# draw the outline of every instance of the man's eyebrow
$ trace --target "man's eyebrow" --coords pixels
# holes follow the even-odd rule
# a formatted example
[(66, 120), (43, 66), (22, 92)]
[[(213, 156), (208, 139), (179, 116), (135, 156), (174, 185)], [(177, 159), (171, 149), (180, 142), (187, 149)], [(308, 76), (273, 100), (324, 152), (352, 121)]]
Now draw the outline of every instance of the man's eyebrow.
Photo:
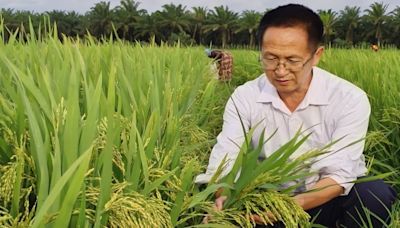
[[(291, 54), (293, 55), (285, 56), (284, 58), (288, 59), (292, 58), (296, 58), (303, 59), (303, 57), (295, 54)], [(279, 56), (275, 54), (267, 51), (263, 53), (262, 56), (264, 57), (269, 55), (270, 56), (277, 57)]]
[(263, 53), (262, 52), (262, 56), (270, 56), (279, 57), (275, 54), (267, 51)]
[(292, 55), (285, 58), (291, 59), (289, 58), (303, 59), (303, 57), (296, 55)]

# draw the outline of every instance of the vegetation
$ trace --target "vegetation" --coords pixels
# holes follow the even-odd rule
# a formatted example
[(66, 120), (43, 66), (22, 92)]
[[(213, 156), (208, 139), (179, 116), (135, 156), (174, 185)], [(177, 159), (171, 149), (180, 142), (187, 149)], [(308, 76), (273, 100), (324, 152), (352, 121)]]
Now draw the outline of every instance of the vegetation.
[[(98, 41), (91, 35), (80, 38), (67, 38), (58, 30), (48, 26), (40, 27), (47, 33), (36, 33), (32, 22), (23, 33), (0, 30), (0, 73), (2, 77), (0, 83), (0, 227), (75, 227), (79, 226), (110, 227), (176, 227), (199, 226), (205, 214), (211, 214), (210, 225), (251, 227), (250, 214), (268, 210), (288, 227), (309, 227), (308, 216), (290, 199), (291, 189), (276, 190), (281, 183), (308, 175), (306, 167), (308, 158), (324, 152), (316, 150), (292, 162), (287, 159), (307, 137), (298, 135), (274, 155), (259, 164), (256, 159), (261, 147), (252, 147), (245, 142), (241, 147), (240, 156), (230, 174), (205, 186), (198, 186), (193, 183), (195, 176), (204, 170), (210, 150), (220, 129), (223, 108), (233, 88), (261, 74), (257, 51), (232, 50), (235, 61), (234, 77), (229, 85), (215, 81), (209, 66), (210, 61), (204, 54), (204, 47), (183, 47), (178, 43), (172, 46), (161, 43), (156, 45), (157, 36), (149, 44), (131, 43), (120, 39)], [(374, 175), (396, 170), (400, 165), (398, 156), (400, 145), (400, 108), (397, 101), (400, 91), (396, 76), (400, 70), (397, 50), (389, 49), (376, 52), (360, 49), (327, 49), (320, 66), (355, 83), (369, 94), (373, 112), (365, 150), (369, 163), (369, 170)], [(229, 197), (223, 211), (213, 211), (214, 192), (221, 187)], [(390, 227), (398, 225), (400, 216), (399, 205), (395, 206)], [(386, 179), (400, 191), (399, 172)], [(233, 181), (241, 167), (242, 171), (237, 183)], [(185, 29), (184, 24), (174, 25), (175, 30)], [(201, 40), (202, 33), (198, 33), (194, 37)], [(204, 27), (198, 19), (197, 28)], [(125, 29), (126, 37), (133, 31)], [(199, 18), (204, 10), (198, 9)]]
[[(29, 25), (29, 17), (31, 20), (34, 28), (38, 30), (44, 30), (43, 26), (44, 18), (49, 17), (51, 24), (57, 23), (59, 38), (62, 39), (61, 33), (71, 37), (84, 37), (88, 32), (98, 39), (117, 35), (124, 40), (150, 42), (152, 38), (159, 44), (163, 41), (173, 44), (179, 39), (182, 44), (203, 45), (213, 44), (221, 47), (232, 46), (248, 46), (252, 48), (258, 47), (255, 38), (255, 29), (263, 12), (250, 11), (246, 10), (240, 13), (232, 11), (228, 6), (218, 6), (211, 9), (204, 7), (194, 7), (190, 9), (180, 4), (176, 5), (171, 3), (162, 6), (162, 9), (151, 13), (140, 7), (140, 2), (132, 0), (121, 0), (120, 4), (114, 8), (110, 8), (110, 2), (103, 1), (95, 4), (88, 12), (81, 14), (76, 12), (54, 11), (41, 13), (8, 9), (1, 9), (0, 13), (8, 32), (3, 38), (8, 39), (8, 36), (16, 31), (26, 31)], [(400, 6), (389, 12), (387, 4), (376, 2), (363, 12), (359, 7), (346, 7), (338, 12), (331, 10), (318, 11), (324, 23), (324, 43), (343, 47), (368, 46), (372, 43), (383, 45), (391, 45), (400, 46), (400, 22), (399, 18)], [(266, 5), (265, 11), (269, 10)]]

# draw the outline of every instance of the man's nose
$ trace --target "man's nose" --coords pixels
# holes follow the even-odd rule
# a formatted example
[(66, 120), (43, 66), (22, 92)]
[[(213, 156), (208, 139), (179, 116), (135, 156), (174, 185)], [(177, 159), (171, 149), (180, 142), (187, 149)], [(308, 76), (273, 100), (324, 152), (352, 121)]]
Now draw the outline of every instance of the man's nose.
[(288, 70), (287, 70), (284, 62), (279, 62), (275, 70), (276, 75), (279, 76), (283, 76), (287, 74), (288, 72)]

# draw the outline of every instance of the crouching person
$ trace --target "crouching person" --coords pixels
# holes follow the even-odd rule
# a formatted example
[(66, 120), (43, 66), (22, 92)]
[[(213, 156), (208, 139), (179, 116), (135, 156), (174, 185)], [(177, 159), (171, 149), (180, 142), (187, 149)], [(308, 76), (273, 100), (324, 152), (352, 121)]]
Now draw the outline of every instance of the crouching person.
[(212, 66), (216, 67), (215, 71), (217, 72), (217, 76), (218, 80), (226, 82), (231, 81), (232, 77), (233, 62), (233, 58), (230, 52), (219, 50), (214, 50), (206, 49), (206, 53), (209, 58), (213, 58), (215, 62), (212, 64), (216, 64)]

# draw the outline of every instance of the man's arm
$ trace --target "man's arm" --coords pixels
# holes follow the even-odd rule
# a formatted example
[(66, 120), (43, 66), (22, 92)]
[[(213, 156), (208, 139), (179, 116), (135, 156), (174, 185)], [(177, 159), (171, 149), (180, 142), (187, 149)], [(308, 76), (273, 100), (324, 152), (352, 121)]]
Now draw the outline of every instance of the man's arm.
[[(367, 97), (364, 93), (356, 96), (352, 96), (351, 99), (346, 99), (345, 105), (342, 106), (341, 113), (336, 115), (335, 128), (331, 135), (332, 141), (337, 139), (342, 138), (330, 148), (333, 152), (328, 156), (322, 155), (323, 158), (311, 166), (312, 170), (318, 172), (321, 179), (314, 184), (310, 183), (307, 188), (310, 192), (300, 194), (294, 197), (297, 203), (305, 210), (311, 209), (321, 205), (329, 201), (338, 196), (348, 194), (353, 185), (353, 183), (362, 173), (365, 168), (361, 166), (363, 159), (363, 155), (364, 141), (358, 141), (365, 137), (368, 127), (370, 108), (369, 102)], [(357, 140), (358, 142), (354, 144)]]
[[(244, 137), (250, 127), (248, 110), (250, 109), (243, 96), (247, 94), (242, 87), (238, 87), (229, 99), (226, 105), (223, 117), (224, 122), (223, 123), (222, 130), (218, 136), (217, 141), (212, 150), (210, 155), (206, 173), (198, 175), (195, 180), (196, 183), (201, 184), (207, 183), (212, 177), (225, 157), (227, 160), (222, 173), (221, 176), (225, 176), (231, 169), (235, 161), (240, 149), (240, 145), (242, 145), (244, 141)], [(244, 126), (244, 130), (242, 126), (242, 122)]]
[[(341, 195), (347, 195), (354, 184), (353, 182), (359, 177), (365, 175), (366, 169), (363, 155), (364, 145), (365, 141), (363, 139), (366, 135), (368, 127), (370, 111), (371, 111), (368, 99), (366, 94), (358, 94), (360, 95), (350, 97), (352, 99), (344, 99), (345, 103), (340, 110), (340, 112), (335, 114), (336, 119), (333, 125), (333, 130), (331, 136), (332, 141), (339, 139), (341, 139), (329, 148), (330, 152), (321, 156), (317, 161), (311, 165), (311, 171), (318, 173), (321, 180), (328, 178), (334, 181), (342, 187), (344, 191)], [(312, 189), (318, 182), (313, 182), (311, 177), (306, 183), (307, 190)]]
[(344, 188), (341, 186), (334, 180), (328, 177), (320, 180), (310, 189), (311, 191), (307, 193), (302, 193), (295, 196), (294, 195), (294, 199), (304, 210), (308, 210), (319, 206), (331, 200), (336, 197), (340, 196), (344, 192)]

